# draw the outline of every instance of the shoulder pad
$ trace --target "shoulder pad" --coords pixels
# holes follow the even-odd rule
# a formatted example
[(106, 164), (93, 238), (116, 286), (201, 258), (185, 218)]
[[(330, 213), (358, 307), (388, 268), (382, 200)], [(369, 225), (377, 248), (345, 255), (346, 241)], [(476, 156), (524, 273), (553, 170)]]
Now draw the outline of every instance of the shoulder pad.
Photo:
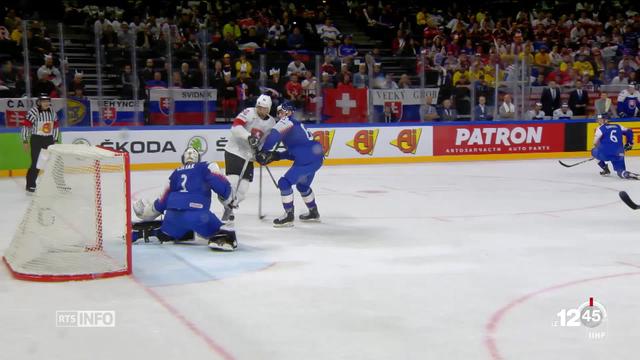
[(222, 174), (221, 170), (217, 163), (215, 162), (210, 162), (212, 163), (208, 163), (208, 170), (212, 173), (218, 174)]

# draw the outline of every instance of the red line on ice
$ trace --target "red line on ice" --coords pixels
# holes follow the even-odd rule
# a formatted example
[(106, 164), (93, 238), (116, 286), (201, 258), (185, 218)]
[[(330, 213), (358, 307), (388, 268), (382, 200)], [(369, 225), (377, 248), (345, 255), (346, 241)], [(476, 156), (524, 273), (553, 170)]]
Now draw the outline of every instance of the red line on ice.
[(211, 350), (226, 360), (236, 360), (233, 356), (196, 325), (185, 317), (182, 313), (170, 304), (160, 295), (152, 289), (146, 286), (133, 276), (130, 276), (132, 280), (141, 287), (153, 298), (160, 304), (197, 336), (203, 340)]

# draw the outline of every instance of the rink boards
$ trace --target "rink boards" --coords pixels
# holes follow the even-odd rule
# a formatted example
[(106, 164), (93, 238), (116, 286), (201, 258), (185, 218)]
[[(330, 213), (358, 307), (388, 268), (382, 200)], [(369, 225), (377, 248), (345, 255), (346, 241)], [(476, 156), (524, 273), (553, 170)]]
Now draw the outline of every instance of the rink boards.
[[(592, 144), (592, 138), (597, 124), (590, 120), (529, 122), (525, 121), (499, 122), (418, 123), (318, 125), (307, 125), (307, 129), (312, 137), (322, 144), (326, 159), (324, 164), (362, 164), (449, 161), (465, 161), (511, 159), (525, 159), (587, 156)], [(183, 150), (188, 146), (193, 146), (201, 152), (204, 160), (222, 162), (224, 157), (224, 148), (231, 136), (228, 125), (197, 126), (103, 127), (99, 128), (73, 127), (62, 129), (62, 143), (83, 143), (130, 152), (133, 170), (150, 170), (171, 168), (176, 165)], [(0, 175), (22, 175), (29, 164), (28, 154), (24, 152), (16, 129), (0, 130)], [(620, 121), (623, 125), (634, 130), (634, 139), (640, 135), (640, 122)]]

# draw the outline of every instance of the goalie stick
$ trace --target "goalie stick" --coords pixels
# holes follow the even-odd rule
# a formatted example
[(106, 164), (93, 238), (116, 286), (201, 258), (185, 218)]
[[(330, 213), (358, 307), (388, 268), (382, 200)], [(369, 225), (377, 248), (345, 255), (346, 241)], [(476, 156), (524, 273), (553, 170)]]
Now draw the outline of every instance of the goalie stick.
[(620, 199), (628, 206), (632, 209), (635, 210), (636, 210), (640, 209), (640, 205), (639, 205), (634, 202), (633, 201), (627, 193), (626, 191), (620, 191), (619, 194)]
[(593, 157), (588, 159), (580, 161), (576, 163), (571, 164), (567, 164), (559, 160), (558, 162), (563, 166), (568, 168), (576, 166), (593, 160), (596, 158), (593, 158)]

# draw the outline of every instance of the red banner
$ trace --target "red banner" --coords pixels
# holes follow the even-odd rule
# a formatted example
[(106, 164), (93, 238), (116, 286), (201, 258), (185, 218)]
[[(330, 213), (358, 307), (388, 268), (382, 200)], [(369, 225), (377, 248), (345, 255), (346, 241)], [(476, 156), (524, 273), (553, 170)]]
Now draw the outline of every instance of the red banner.
[(6, 110), (5, 112), (6, 124), (7, 127), (16, 127), (21, 126), (22, 122), (26, 120), (27, 111)]
[(368, 93), (367, 89), (359, 89), (353, 88), (351, 89), (328, 89), (324, 90), (324, 101), (323, 108), (324, 122), (329, 123), (342, 123), (367, 122), (368, 112)]
[(498, 124), (494, 125), (444, 126), (434, 126), (434, 155), (460, 155), (483, 154), (530, 153), (549, 152), (564, 152), (565, 124), (559, 123), (547, 124), (543, 123), (537, 124)]

